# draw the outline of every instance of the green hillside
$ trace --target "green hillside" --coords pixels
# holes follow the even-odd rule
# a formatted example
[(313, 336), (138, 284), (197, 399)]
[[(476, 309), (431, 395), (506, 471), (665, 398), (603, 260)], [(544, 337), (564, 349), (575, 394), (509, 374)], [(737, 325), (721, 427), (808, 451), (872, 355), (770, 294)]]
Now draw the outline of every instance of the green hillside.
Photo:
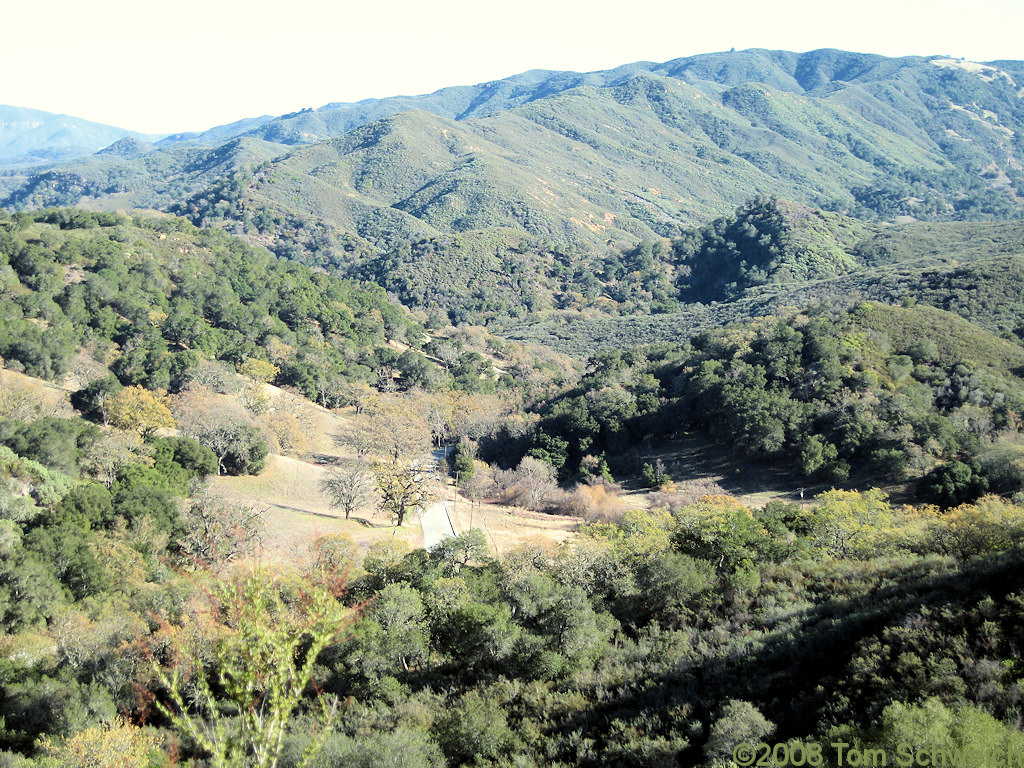
[[(789, 310), (745, 324), (704, 330), (688, 339), (593, 355), (581, 383), (538, 407), (540, 418), (532, 434), (515, 438), (499, 433), (482, 445), (485, 458), (514, 466), (524, 454), (548, 460), (566, 479), (586, 474), (593, 462), (606, 461), (614, 474), (635, 475), (655, 442), (667, 442), (692, 430), (726, 444), (740, 456), (790, 472), (793, 485), (816, 482), (854, 485), (889, 485), (909, 495), (944, 504), (967, 502), (987, 490), (1008, 494), (1024, 491), (1018, 416), (1024, 406), (1024, 348), (946, 311), (922, 305), (903, 307), (861, 301), (849, 308), (826, 303), (803, 312)], [(966, 474), (954, 482), (945, 475), (955, 470)]]
[[(995, 333), (1016, 335), (1022, 330), (1024, 274), (1024, 225), (1017, 222), (877, 224), (782, 201), (754, 200), (703, 227), (695, 228), (668, 242), (646, 242), (619, 258), (601, 260), (589, 282), (598, 297), (591, 300), (586, 317), (560, 311), (533, 314), (502, 326), (510, 337), (539, 341), (571, 353), (584, 355), (598, 349), (689, 337), (700, 330), (829, 299), (849, 303), (866, 298), (891, 303), (914, 300), (955, 313)], [(616, 305), (608, 299), (622, 296), (623, 285), (642, 286), (631, 293), (633, 303)]]
[(255, 139), (236, 139), (214, 147), (179, 146), (164, 151), (138, 144), (129, 152), (118, 151), (123, 145), (65, 164), (32, 171), (9, 171), (0, 176), (0, 193), (7, 192), (1, 204), (9, 208), (26, 209), (83, 205), (109, 211), (137, 208), (163, 209), (199, 188), (204, 187), (242, 167), (248, 167), (279, 155), (283, 149)]
[[(345, 271), (366, 257), (382, 257), (421, 240), (502, 228), (541, 241), (538, 250), (575, 249), (598, 259), (628, 250), (644, 239), (678, 236), (760, 194), (867, 219), (988, 220), (1019, 217), (1024, 117), (1013, 62), (985, 66), (950, 59), (888, 58), (825, 50), (802, 54), (756, 50), (691, 57), (661, 64), (636, 64), (601, 73), (529, 73), (504, 81), (444, 90), (432, 95), (326, 107), (149, 147), (133, 146), (36, 173), (0, 177), (1, 204), (14, 208), (80, 204), (111, 210), (141, 206), (173, 209), (200, 224), (222, 226), (284, 256)], [(498, 260), (515, 260), (508, 250)], [(516, 239), (499, 235), (517, 249)]]
[[(1021, 328), (1024, 225), (1016, 222), (877, 224), (784, 201), (763, 199), (746, 202), (732, 214), (691, 229), (670, 240), (645, 240), (635, 247), (598, 255), (582, 247), (553, 245), (550, 240), (522, 236), (513, 228), (418, 238), (370, 259), (349, 248), (348, 259), (363, 264), (351, 272), (381, 284), (407, 304), (460, 321), (486, 322), (515, 337), (540, 340), (545, 332), (579, 345), (575, 351), (673, 338), (729, 321), (749, 318), (827, 298), (872, 299), (894, 303), (910, 298), (957, 313), (992, 331), (1009, 334)], [(551, 342), (572, 353), (573, 347)]]
[(380, 354), (396, 357), (385, 345), (390, 338), (421, 344), (422, 330), (402, 308), (391, 303), (381, 289), (331, 277), (274, 257), (218, 230), (198, 230), (185, 220), (153, 215), (130, 218), (123, 215), (63, 209), (0, 217), (0, 355), (6, 367), (56, 381), (67, 375), (80, 350), (93, 359), (93, 370), (110, 369), (124, 386), (139, 385), (152, 390), (177, 390), (194, 379), (213, 360), (240, 367), (250, 358), (274, 363), (280, 370), (279, 383), (293, 385), (321, 402), (340, 395), (339, 382), (369, 379)]
[[(429, 232), (454, 233), (495, 227), (515, 227), (531, 235), (599, 250), (651, 236), (674, 236), (682, 228), (728, 210), (754, 194), (776, 194), (790, 199), (853, 208), (859, 204), (853, 190), (873, 185), (881, 165), (902, 169), (915, 178), (929, 178), (952, 170), (934, 145), (899, 135), (885, 134), (874, 124), (823, 99), (798, 100), (791, 94), (750, 87), (766, 102), (750, 106), (744, 94), (710, 94), (677, 80), (644, 74), (612, 87), (585, 86), (541, 99), (514, 110), (458, 123), (422, 113), (406, 113), (358, 128), (342, 138), (296, 150), (270, 165), (246, 190), (250, 207), (303, 215), (386, 248), (405, 238)], [(863, 160), (842, 142), (848, 133), (875, 147), (876, 157)], [(749, 110), (763, 108), (777, 117), (752, 123)]]

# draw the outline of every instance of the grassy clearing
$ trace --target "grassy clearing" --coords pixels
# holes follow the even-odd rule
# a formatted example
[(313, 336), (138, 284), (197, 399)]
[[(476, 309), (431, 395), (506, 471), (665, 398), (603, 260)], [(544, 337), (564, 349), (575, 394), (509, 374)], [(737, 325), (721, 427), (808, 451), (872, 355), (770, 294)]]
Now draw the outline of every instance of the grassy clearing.
[(543, 543), (552, 546), (572, 536), (582, 522), (581, 518), (530, 512), (520, 508), (485, 502), (474, 503), (460, 494), (456, 503), (451, 503), (454, 489), (450, 486), (446, 487), (449, 515), (458, 534), (477, 528), (484, 532), (493, 553), (499, 556), (525, 543)]
[[(331, 507), (319, 484), (333, 462), (353, 455), (340, 439), (351, 426), (347, 411), (333, 412), (313, 405), (283, 390), (267, 386), (271, 407), (303, 411), (303, 423), (309, 425), (311, 444), (309, 452), (299, 457), (271, 454), (263, 471), (258, 476), (218, 477), (212, 480), (213, 492), (235, 501), (253, 505), (264, 511), (264, 557), (271, 560), (300, 560), (308, 547), (318, 536), (342, 534), (350, 536), (364, 551), (377, 541), (396, 537), (412, 547), (422, 547), (423, 537), (418, 518), (412, 516), (400, 529), (394, 527), (389, 516), (373, 506), (362, 507), (348, 521)], [(527, 541), (536, 540), (557, 543), (572, 535), (580, 523), (578, 518), (543, 515), (495, 504), (476, 504), (472, 510), (469, 500), (461, 496), (450, 513), (457, 533), (477, 528), (484, 530), (495, 554), (502, 554)], [(453, 489), (448, 487), (447, 498), (452, 499)]]
[(319, 482), (327, 470), (325, 466), (289, 457), (271, 455), (263, 472), (259, 476), (239, 477), (218, 477), (213, 480), (212, 487), (214, 492), (232, 500), (252, 505), (264, 511), (264, 556), (272, 560), (300, 560), (308, 545), (321, 535), (348, 534), (365, 550), (376, 541), (394, 536), (406, 541), (412, 546), (420, 546), (422, 535), (417, 523), (412, 521), (396, 531), (388, 517), (372, 507), (361, 509), (348, 521), (332, 508), (320, 490)]
[(361, 507), (348, 521), (332, 506), (320, 489), (320, 483), (333, 461), (353, 455), (338, 440), (347, 429), (349, 420), (345, 415), (326, 410), (288, 392), (269, 386), (265, 388), (274, 407), (304, 410), (304, 422), (310, 426), (311, 448), (305, 456), (294, 457), (271, 454), (263, 471), (258, 476), (218, 477), (212, 480), (212, 491), (227, 498), (264, 510), (264, 557), (273, 560), (301, 560), (307, 547), (319, 536), (341, 534), (349, 535), (364, 550), (380, 539), (396, 537), (417, 548), (422, 542), (422, 534), (417, 521), (412, 520), (396, 530), (389, 517), (374, 506)]

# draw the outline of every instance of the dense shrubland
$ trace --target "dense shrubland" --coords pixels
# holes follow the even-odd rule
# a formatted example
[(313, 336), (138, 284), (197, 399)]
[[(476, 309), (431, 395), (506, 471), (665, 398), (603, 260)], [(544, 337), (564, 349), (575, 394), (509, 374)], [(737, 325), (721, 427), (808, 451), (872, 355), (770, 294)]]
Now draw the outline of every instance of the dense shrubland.
[[(409, 237), (377, 249), (347, 241), (342, 233), (319, 220), (270, 216), (258, 235), (280, 256), (378, 283), (406, 304), (453, 323), (484, 323), (506, 331), (528, 323), (559, 334), (565, 313), (589, 312), (588, 325), (644, 325), (648, 316), (661, 317), (694, 332), (723, 319), (747, 319), (765, 312), (764, 303), (786, 304), (794, 290), (804, 295), (800, 302), (855, 293), (888, 302), (908, 294), (942, 308), (956, 309), (971, 296), (947, 283), (961, 278), (965, 269), (979, 273), (981, 288), (994, 299), (962, 308), (988, 327), (1001, 326), (1006, 302), (1018, 303), (1013, 276), (990, 262), (997, 256), (1021, 256), (1019, 223), (914, 223), (894, 227), (768, 197), (757, 197), (705, 225), (685, 227), (662, 239), (611, 239), (602, 247), (530, 235), (511, 228)], [(197, 223), (241, 221), (239, 235), (251, 230), (260, 217), (247, 210), (212, 218), (196, 210), (189, 217)], [(242, 194), (238, 189), (225, 204), (215, 191), (203, 198), (216, 211)], [(716, 302), (756, 299), (754, 305), (723, 308)], [(293, 245), (294, 236), (308, 240), (300, 249)], [(1010, 270), (1019, 271), (1016, 258), (1009, 258)], [(967, 258), (978, 265), (965, 268), (961, 262)], [(933, 268), (922, 282), (921, 268)], [(612, 336), (606, 342), (627, 340)]]
[[(150, 513), (130, 523), (86, 523), (64, 514), (62, 560), (43, 553), (57, 523), (7, 520), (4, 590), (24, 590), (30, 575), (34, 593), (7, 608), (0, 696), (4, 765), (67, 765), (116, 739), (157, 766), (194, 757), (209, 765), (273, 765), (257, 761), (256, 745), (277, 754), (271, 720), (284, 728), (278, 765), (293, 766), (312, 748), (314, 766), (401, 764), (406, 765), (717, 765), (740, 739), (824, 741), (853, 736), (873, 745), (920, 737), (922, 746), (978, 738), (1018, 744), (1019, 669), (1024, 509), (992, 496), (947, 510), (893, 506), (881, 492), (831, 491), (804, 507), (776, 502), (754, 510), (727, 496), (708, 496), (673, 510), (627, 511), (614, 523), (594, 523), (558, 547), (529, 545), (493, 560), (480, 531), (471, 531), (427, 554), (384, 541), (363, 554), (346, 538), (318, 539), (300, 569), (275, 573), (243, 568), (214, 581), (201, 565), (177, 572), (138, 538)], [(3, 464), (11, 479), (36, 471), (24, 458)], [(73, 505), (37, 498), (49, 518)], [(269, 717), (244, 725), (249, 707), (261, 707)], [(937, 725), (926, 734), (914, 730), (925, 712)], [(75, 509), (92, 508), (76, 496)]]
[[(0, 392), (0, 766), (109, 765), (113, 754), (133, 765), (338, 765), (692, 765), (718, 768), (739, 740), (847, 740), (1019, 746), (1022, 507), (1020, 345), (924, 304), (828, 303), (702, 333), (687, 340), (595, 355), (576, 381), (571, 365), (466, 326), (425, 335), (421, 325), (383, 296), (174, 220), (50, 210), (3, 220), (3, 356), (7, 367), (75, 384), (68, 403), (36, 382), (5, 373)], [(453, 444), (448, 461), (466, 496), (579, 515), (589, 521), (563, 545), (528, 545), (494, 560), (480, 531), (470, 531), (428, 553), (388, 541), (363, 552), (345, 538), (320, 539), (293, 569), (233, 567), (253, 552), (261, 536), (258, 510), (221, 501), (202, 490), (206, 475), (258, 472), (270, 447), (302, 453), (303, 416), (269, 404), (266, 384), (285, 385), (325, 406), (352, 405), (352, 462), (338, 464), (325, 487), (340, 511), (369, 485), (398, 521), (420, 502), (400, 486), (430, 442)], [(767, 208), (747, 211), (757, 237), (736, 217), (666, 247), (687, 254), (669, 287), (687, 277), (727, 296), (795, 271), (793, 232)], [(676, 494), (670, 445), (686, 432), (721, 441), (747, 462), (771, 462), (803, 485), (839, 486), (799, 505), (775, 501), (753, 509), (714, 486)], [(715, 277), (715, 239), (746, 264)], [(614, 481), (659, 488), (639, 504)], [(848, 268), (834, 251), (818, 260), (825, 274)], [(879, 484), (920, 505), (896, 504)]]
[[(332, 408), (350, 402), (354, 385), (368, 384), (385, 391), (414, 388), (484, 391), (559, 378), (566, 365), (554, 355), (545, 361), (536, 353), (467, 329), (427, 344), (425, 352), (457, 350), (454, 358), (429, 360), (421, 352), (426, 341), (422, 325), (375, 286), (332, 277), (249, 246), (219, 230), (199, 230), (180, 218), (145, 216), (132, 220), (122, 215), (62, 209), (0, 217), (0, 354), (9, 368), (48, 379), (97, 377), (108, 368), (121, 385), (176, 391), (195, 383), (222, 390), (226, 375), (247, 365), (269, 364), (267, 382), (294, 388), (311, 400)], [(498, 355), (520, 376), (500, 381), (489, 360)]]
[(609, 466), (614, 476), (639, 475), (647, 462), (646, 480), (652, 487), (663, 484), (653, 474), (649, 457), (652, 445), (694, 430), (731, 446), (746, 459), (789, 467), (796, 483), (911, 484), (923, 499), (949, 507), (990, 491), (1011, 496), (1022, 489), (1020, 423), (1024, 394), (1019, 375), (1024, 353), (1018, 345), (996, 337), (952, 315), (924, 306), (904, 308), (861, 302), (848, 309), (830, 305), (700, 334), (681, 344), (665, 344), (594, 355), (578, 385), (539, 405), (539, 420), (524, 428), (514, 422), (479, 441), (480, 458), (512, 467), (526, 454), (552, 464), (563, 480), (597, 477)]
[(1, 353), (8, 365), (42, 378), (59, 378), (68, 372), (75, 352), (83, 346), (111, 368), (121, 384), (175, 390), (187, 383), (204, 361), (217, 360), (239, 366), (252, 357), (281, 366), (279, 382), (296, 385), (311, 397), (325, 396), (333, 380), (369, 379), (388, 338), (421, 343), (421, 329), (378, 290), (326, 277), (299, 265), (282, 261), (215, 230), (197, 230), (181, 219), (148, 217), (131, 220), (119, 215), (58, 210), (16, 215), (0, 223), (0, 274), (4, 274)]
[[(454, 391), (420, 399), (370, 393), (355, 418), (356, 452), (410, 456), (434, 436), (459, 441), (451, 459), (468, 495), (498, 493), (511, 503), (544, 506), (550, 492), (595, 520), (562, 545), (528, 545), (494, 560), (480, 531), (470, 531), (427, 554), (387, 540), (364, 552), (344, 537), (320, 539), (296, 567), (275, 572), (223, 566), (251, 551), (259, 531), (252, 513), (196, 492), (195, 480), (218, 471), (218, 456), (188, 438), (159, 438), (140, 416), (123, 427), (103, 423), (105, 400), (86, 422), (39, 388), (27, 393), (8, 383), (3, 387), (0, 460), (4, 559), (0, 575), (4, 660), (0, 667), (0, 765), (71, 766), (128, 754), (135, 764), (259, 765), (256, 747), (280, 766), (315, 765), (671, 765), (718, 766), (740, 739), (852, 740), (891, 745), (912, 737), (924, 744), (1019, 743), (1021, 578), (1024, 508), (997, 496), (914, 507), (895, 504), (881, 491), (831, 490), (802, 505), (773, 502), (756, 509), (720, 492), (684, 501), (667, 492), (651, 496), (646, 511), (616, 492), (598, 455), (580, 459), (591, 480), (565, 499), (548, 460), (527, 455), (514, 471), (494, 470), (473, 457), (496, 427), (529, 437), (531, 424), (498, 396)], [(834, 333), (883, 326), (898, 345), (897, 329), (928, 320), (928, 313), (875, 307), (846, 315), (800, 315), (721, 333), (716, 342), (737, 363), (788, 328), (827, 350)], [(648, 411), (666, 406), (660, 388), (681, 350), (668, 348), (593, 360), (580, 386), (606, 390), (612, 377)], [(1015, 348), (990, 342), (972, 346), (978, 365), (1006, 384), (1003, 357)], [(958, 337), (948, 336), (949, 347), (927, 349), (928, 366), (895, 378), (931, 377), (950, 361)], [(433, 349), (437, 360), (458, 361), (458, 349)], [(585, 404), (617, 402), (620, 398), (583, 396)], [(687, 351), (713, 349), (711, 338)], [(178, 397), (213, 397), (188, 389)], [(250, 377), (270, 371), (249, 364)]]

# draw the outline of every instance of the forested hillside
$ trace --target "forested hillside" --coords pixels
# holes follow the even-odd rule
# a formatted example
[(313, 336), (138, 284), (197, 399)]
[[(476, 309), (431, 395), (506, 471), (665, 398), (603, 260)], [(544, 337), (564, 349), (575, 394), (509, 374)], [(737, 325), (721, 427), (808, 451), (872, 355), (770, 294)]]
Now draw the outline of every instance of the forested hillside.
[[(539, 73), (423, 97), (329, 107), (156, 146), (124, 146), (71, 165), (0, 179), (4, 206), (25, 207), (86, 204), (107, 209), (141, 206), (175, 210), (198, 224), (223, 226), (284, 256), (347, 272), (365, 257), (375, 259), (368, 272), (379, 279), (388, 265), (435, 242), (456, 261), (509, 263), (525, 252), (543, 257), (578, 252), (584, 265), (619, 257), (643, 239), (673, 236), (731, 211), (754, 195), (771, 195), (868, 219), (990, 220), (1020, 217), (1023, 118), (1017, 93), (1018, 63), (980, 65), (948, 59), (895, 59), (825, 50), (802, 54), (754, 50), (631, 66), (603, 73)], [(571, 286), (586, 297), (587, 284)]]
[[(990, 331), (1019, 338), (1024, 240), (1024, 226), (1017, 222), (876, 224), (767, 197), (749, 201), (730, 214), (668, 240), (645, 241), (620, 255), (588, 263), (575, 254), (574, 280), (558, 283), (554, 311), (523, 314), (510, 310), (514, 323), (497, 323), (508, 337), (538, 341), (581, 356), (598, 350), (687, 337), (703, 330), (825, 300), (854, 301), (858, 299), (897, 303), (910, 299), (953, 312)], [(397, 266), (390, 287), (402, 292), (400, 277), (406, 272)]]
[[(526, 453), (550, 462), (566, 478), (584, 476), (603, 464), (616, 474), (637, 474), (653, 440), (665, 442), (692, 430), (722, 442), (751, 459), (790, 469), (793, 486), (817, 481), (859, 487), (889, 485), (919, 499), (946, 507), (975, 499), (989, 490), (1009, 496), (1021, 492), (1024, 481), (1019, 415), (1024, 407), (1024, 349), (947, 312), (918, 305), (903, 308), (863, 302), (848, 308), (827, 304), (811, 309), (701, 333), (681, 344), (662, 344), (593, 356), (579, 385), (542, 405), (535, 433), (514, 439), (500, 432), (480, 444), (487, 460), (513, 465)], [(671, 468), (656, 477), (649, 462), (643, 467), (646, 480), (655, 487), (671, 478)]]
[(204, 361), (217, 360), (239, 366), (248, 359), (266, 360), (282, 368), (280, 381), (300, 387), (312, 398), (326, 398), (332, 380), (368, 380), (379, 363), (375, 354), (394, 355), (384, 344), (389, 338), (422, 345), (423, 332), (403, 309), (392, 304), (380, 290), (327, 277), (301, 265), (283, 261), (216, 230), (198, 230), (184, 220), (152, 215), (133, 219), (117, 214), (96, 214), (72, 210), (52, 210), (33, 215), (18, 214), (0, 219), (0, 269), (5, 275), (0, 304), (0, 352), (8, 367), (48, 379), (63, 378), (80, 348), (112, 370), (123, 384), (177, 390), (193, 377)]

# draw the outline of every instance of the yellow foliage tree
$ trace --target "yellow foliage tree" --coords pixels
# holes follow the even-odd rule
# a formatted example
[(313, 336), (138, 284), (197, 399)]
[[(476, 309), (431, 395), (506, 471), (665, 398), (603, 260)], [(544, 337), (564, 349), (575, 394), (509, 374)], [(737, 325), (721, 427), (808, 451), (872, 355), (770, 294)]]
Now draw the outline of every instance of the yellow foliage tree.
[(610, 490), (603, 485), (589, 485), (579, 484), (573, 490), (564, 506), (568, 513), (581, 517), (589, 521), (612, 522), (620, 518), (625, 509), (624, 501), (619, 498), (617, 493), (614, 489)]
[(295, 347), (289, 345), (285, 343), (278, 337), (272, 336), (265, 342), (265, 349), (272, 363), (279, 366), (291, 360), (295, 353)]
[(971, 504), (965, 504), (935, 515), (931, 528), (933, 542), (940, 551), (964, 559), (984, 554), (1006, 550), (1024, 538), (1024, 509), (994, 495), (988, 495)]
[(170, 402), (165, 394), (148, 390), (140, 386), (127, 386), (108, 399), (107, 406), (109, 422), (117, 428), (137, 432), (144, 436), (150, 435), (160, 428), (174, 428), (176, 424), (170, 409)]
[(277, 411), (270, 414), (264, 419), (264, 423), (277, 440), (283, 454), (294, 456), (300, 456), (308, 452), (313, 446), (309, 435), (314, 431), (308, 424), (304, 424), (293, 414), (282, 411)]
[(280, 370), (279, 367), (269, 362), (256, 358), (248, 358), (242, 365), (239, 370), (241, 374), (247, 377), (254, 383), (265, 384), (270, 382), (276, 377)]
[(136, 768), (150, 764), (150, 756), (157, 746), (154, 737), (120, 717), (115, 718), (101, 727), (90, 727), (58, 742), (47, 739), (42, 742), (43, 749), (52, 762), (46, 763), (56, 768)]
[(881, 541), (891, 537), (895, 530), (897, 520), (895, 512), (888, 502), (886, 493), (878, 489), (863, 491), (830, 490), (817, 496), (818, 504), (803, 512), (801, 516), (813, 539), (820, 547), (833, 557), (866, 557), (872, 555)]

